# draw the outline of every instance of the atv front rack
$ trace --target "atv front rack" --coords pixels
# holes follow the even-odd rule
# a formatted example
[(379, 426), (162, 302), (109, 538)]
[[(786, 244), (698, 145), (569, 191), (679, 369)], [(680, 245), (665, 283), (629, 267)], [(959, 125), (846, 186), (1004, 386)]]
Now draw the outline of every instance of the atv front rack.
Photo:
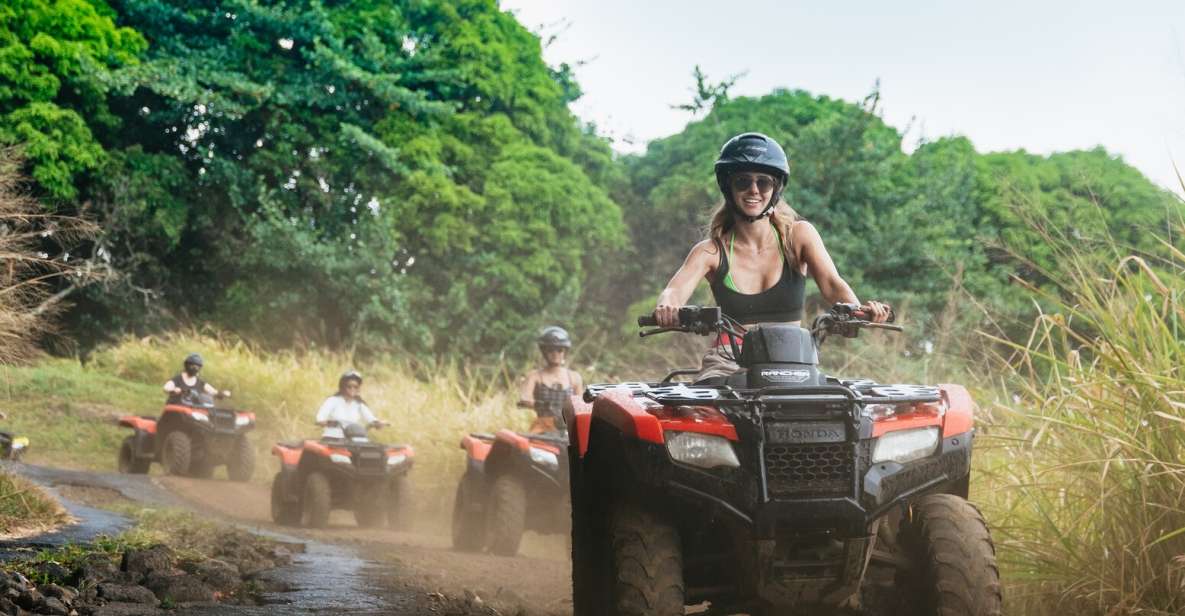
[[(789, 400), (795, 398), (795, 390), (791, 388), (740, 389), (729, 387), (699, 387), (683, 384), (631, 382), (612, 384), (592, 384), (585, 390), (583, 397), (586, 402), (592, 402), (603, 393), (617, 389), (627, 389), (634, 397), (643, 397), (665, 405), (692, 405), (697, 404), (738, 402), (771, 396), (785, 397)], [(941, 400), (940, 390), (935, 387), (905, 384), (881, 384), (865, 379), (851, 380), (835, 380), (834, 384), (849, 390), (853, 401), (868, 404), (885, 404), (937, 402)]]

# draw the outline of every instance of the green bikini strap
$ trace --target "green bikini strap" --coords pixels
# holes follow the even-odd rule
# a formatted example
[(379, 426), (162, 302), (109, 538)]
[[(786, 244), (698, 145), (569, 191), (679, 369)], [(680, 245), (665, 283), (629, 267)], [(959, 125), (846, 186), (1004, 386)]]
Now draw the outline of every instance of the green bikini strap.
[[(729, 270), (725, 276), (724, 281), (724, 285), (735, 292), (740, 293), (733, 280), (732, 273), (735, 236), (735, 230), (733, 230), (730, 236), (728, 258), (729, 266)], [(781, 236), (776, 227), (771, 219), (771, 226), (779, 245), (779, 252), (783, 254), (784, 261), (786, 260), (785, 253), (782, 246)], [(787, 265), (789, 264), (787, 259)]]

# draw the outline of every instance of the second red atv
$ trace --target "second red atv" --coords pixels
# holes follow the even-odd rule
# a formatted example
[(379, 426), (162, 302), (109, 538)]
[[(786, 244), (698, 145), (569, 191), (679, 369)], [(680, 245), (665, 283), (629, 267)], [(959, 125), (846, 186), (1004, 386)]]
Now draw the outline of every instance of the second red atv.
[(159, 418), (129, 415), (120, 418), (119, 424), (135, 431), (122, 442), (118, 456), (119, 472), (140, 474), (147, 473), (152, 462), (160, 463), (168, 474), (204, 478), (210, 478), (217, 466), (225, 465), (229, 479), (236, 481), (247, 481), (253, 475), (255, 467), (255, 451), (246, 434), (255, 427), (255, 414), (217, 407), (212, 396), (189, 389), (177, 403), (166, 404)]
[(485, 548), (494, 554), (510, 556), (518, 552), (523, 532), (529, 530), (541, 533), (567, 533), (569, 518), (568, 495), (568, 460), (563, 451), (568, 439), (564, 432), (546, 434), (521, 434), (505, 429), (494, 434), (470, 434), (462, 439), (461, 446), (467, 452), (467, 468), (457, 488), (452, 525), (453, 546), (457, 549), (471, 552)]
[[(982, 514), (967, 500), (974, 429), (971, 397), (961, 385), (892, 385), (830, 377), (819, 371), (817, 347), (828, 334), (853, 337), (865, 327), (897, 327), (871, 322), (858, 306), (838, 304), (816, 320), (811, 330), (784, 324), (741, 327), (715, 308), (685, 307), (679, 311), (680, 327), (643, 332), (681, 331), (718, 336), (742, 370), (732, 375), (676, 384), (677, 370), (659, 382), (592, 385), (569, 416), (574, 616), (681, 616), (686, 605), (709, 604), (703, 614), (722, 616), (741, 612), (756, 616), (851, 613), (887, 616), (1001, 616), (1002, 594), (992, 538)], [(639, 326), (657, 325), (651, 316), (639, 319)]]
[(276, 443), (272, 451), (281, 460), (281, 469), (274, 477), (271, 493), (271, 512), (274, 522), (283, 525), (300, 525), (319, 528), (327, 526), (331, 509), (352, 509), (359, 527), (376, 527), (384, 524), (397, 529), (404, 528), (409, 524), (411, 499), (409, 475), (416, 454), (410, 445), (388, 445), (372, 442), (366, 437), (366, 427), (359, 424), (350, 424), (343, 427), (344, 437)]

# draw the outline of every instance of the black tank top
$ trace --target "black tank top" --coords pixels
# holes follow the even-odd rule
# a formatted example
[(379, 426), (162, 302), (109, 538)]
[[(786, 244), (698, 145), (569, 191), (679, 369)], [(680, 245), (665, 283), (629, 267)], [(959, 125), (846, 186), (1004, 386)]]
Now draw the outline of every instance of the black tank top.
[(198, 378), (193, 386), (186, 385), (182, 374), (178, 374), (171, 380), (177, 389), (175, 393), (168, 395), (167, 404), (178, 404), (186, 392), (190, 390), (200, 393), (204, 392), (206, 384), (202, 379)]
[(710, 279), (710, 287), (716, 302), (724, 314), (735, 319), (743, 324), (750, 324), (766, 322), (785, 322), (800, 321), (803, 315), (805, 288), (805, 278), (797, 268), (793, 268), (783, 253), (783, 271), (781, 277), (771, 288), (757, 294), (744, 294), (729, 288), (724, 282), (730, 267), (727, 254), (722, 242), (716, 242), (720, 253), (720, 263), (714, 276)]

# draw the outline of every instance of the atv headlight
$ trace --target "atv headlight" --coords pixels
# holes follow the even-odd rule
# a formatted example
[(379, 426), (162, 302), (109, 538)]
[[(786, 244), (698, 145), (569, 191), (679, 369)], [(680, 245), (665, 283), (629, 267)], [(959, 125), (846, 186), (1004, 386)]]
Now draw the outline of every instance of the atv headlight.
[(333, 453), (329, 456), (331, 461), (342, 464), (351, 464), (351, 457), (347, 454), (337, 453)]
[(236, 415), (235, 422), (236, 427), (241, 427), (246, 426), (250, 424), (252, 420), (250, 416), (246, 415)]
[(191, 416), (195, 421), (209, 422), (210, 420), (209, 416), (207, 413), (199, 411), (192, 411)]
[(904, 463), (923, 458), (934, 453), (938, 444), (939, 436), (938, 427), (926, 427), (928, 428), (913, 429), (890, 432), (881, 437), (876, 444), (873, 455), (873, 463), (888, 461)]
[(12, 442), (12, 449), (22, 449), (28, 446), (30, 440), (26, 437), (16, 437)]
[(534, 463), (541, 465), (553, 470), (558, 468), (558, 457), (555, 453), (532, 447), (529, 452), (530, 458)]
[(387, 464), (390, 466), (396, 466), (403, 463), (407, 460), (407, 456), (404, 454), (396, 454), (388, 457), (387, 460)]
[(666, 439), (666, 444), (669, 454), (673, 460), (689, 465), (708, 469), (722, 466), (729, 467), (740, 467), (739, 462), (729, 440), (723, 437), (690, 432), (678, 432)]

